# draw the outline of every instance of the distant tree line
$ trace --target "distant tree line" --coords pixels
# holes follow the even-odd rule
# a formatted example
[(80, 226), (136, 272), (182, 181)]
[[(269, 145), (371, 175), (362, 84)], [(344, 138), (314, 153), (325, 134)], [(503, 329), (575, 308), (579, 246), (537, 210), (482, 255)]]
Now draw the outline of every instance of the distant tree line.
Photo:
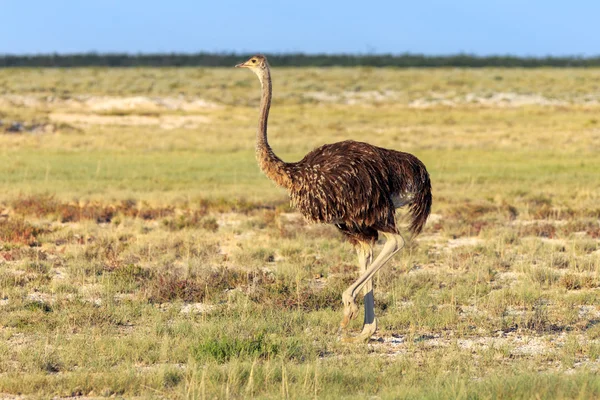
[[(442, 56), (432, 56), (416, 54), (393, 55), (389, 54), (373, 55), (331, 54), (267, 54), (271, 64), (278, 66), (311, 67), (347, 66), (392, 67), (404, 68), (419, 67), (521, 67), (529, 68), (542, 67), (600, 67), (600, 56), (592, 57), (533, 57), (499, 56), (480, 56), (465, 54)], [(251, 54), (216, 53), (176, 54), (118, 54), (81, 53), (75, 54), (4, 55), (0, 55), (0, 68), (19, 67), (179, 67), (230, 67), (248, 58)]]

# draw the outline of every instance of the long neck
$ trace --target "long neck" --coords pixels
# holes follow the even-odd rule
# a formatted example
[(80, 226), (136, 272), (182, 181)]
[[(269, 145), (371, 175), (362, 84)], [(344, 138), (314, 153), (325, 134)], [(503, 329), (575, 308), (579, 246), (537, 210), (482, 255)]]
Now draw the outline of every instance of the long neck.
[(258, 74), (259, 79), (262, 87), (262, 94), (260, 106), (260, 115), (256, 141), (256, 158), (261, 169), (269, 179), (273, 180), (277, 185), (286, 188), (290, 186), (290, 178), (286, 171), (286, 163), (275, 155), (268, 143), (267, 136), (267, 126), (272, 94), (272, 84), (269, 70), (265, 69), (263, 74)]

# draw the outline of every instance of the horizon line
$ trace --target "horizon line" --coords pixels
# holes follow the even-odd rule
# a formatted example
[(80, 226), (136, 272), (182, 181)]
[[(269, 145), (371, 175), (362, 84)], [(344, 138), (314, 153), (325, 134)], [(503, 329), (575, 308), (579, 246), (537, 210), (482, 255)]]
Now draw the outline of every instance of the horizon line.
[(368, 53), (358, 52), (354, 53), (350, 52), (284, 52), (269, 51), (265, 52), (235, 51), (208, 51), (186, 52), (125, 52), (117, 51), (111, 52), (84, 51), (80, 52), (50, 52), (28, 53), (0, 53), (0, 58), (15, 57), (42, 57), (57, 56), (61, 57), (70, 56), (123, 56), (134, 57), (157, 56), (194, 56), (201, 55), (224, 56), (247, 56), (255, 54), (264, 54), (276, 56), (296, 56), (316, 57), (320, 56), (331, 57), (414, 57), (437, 58), (467, 57), (476, 58), (494, 58), (499, 57), (521, 59), (580, 59), (580, 60), (600, 58), (600, 52), (596, 55), (566, 54), (558, 55), (554, 54), (542, 55), (519, 55), (508, 53), (496, 53), (484, 55), (468, 52), (430, 54), (413, 52), (404, 52), (400, 53), (388, 52), (378, 52)]

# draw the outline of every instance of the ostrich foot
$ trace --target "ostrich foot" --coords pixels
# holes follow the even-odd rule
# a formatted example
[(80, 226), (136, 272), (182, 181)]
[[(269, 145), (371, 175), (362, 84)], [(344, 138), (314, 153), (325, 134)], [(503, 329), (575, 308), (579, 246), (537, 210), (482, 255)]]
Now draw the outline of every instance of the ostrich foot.
[(358, 335), (354, 336), (347, 335), (343, 335), (341, 341), (347, 343), (364, 343), (369, 341), (377, 329), (377, 324), (376, 320), (371, 323), (364, 325), (362, 331)]
[(356, 318), (358, 314), (358, 307), (355, 301), (355, 299), (351, 292), (347, 291), (343, 293), (342, 297), (343, 305), (344, 303), (343, 319), (340, 325), (342, 329), (345, 329), (350, 321)]

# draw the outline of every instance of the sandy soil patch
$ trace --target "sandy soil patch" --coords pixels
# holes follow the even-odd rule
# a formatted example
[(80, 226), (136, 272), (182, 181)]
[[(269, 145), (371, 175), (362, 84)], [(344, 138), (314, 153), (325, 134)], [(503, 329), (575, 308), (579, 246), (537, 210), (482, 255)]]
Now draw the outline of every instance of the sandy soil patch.
[(39, 107), (62, 108), (95, 111), (129, 111), (138, 109), (142, 109), (148, 111), (175, 110), (184, 111), (199, 111), (210, 109), (220, 108), (220, 105), (199, 98), (191, 99), (180, 97), (163, 97), (129, 96), (124, 97), (112, 96), (76, 96), (71, 98), (65, 99), (49, 96), (41, 98), (30, 95), (4, 95), (0, 97), (0, 106), (7, 106), (31, 108)]
[(187, 314), (200, 314), (207, 313), (211, 311), (216, 307), (213, 305), (202, 303), (185, 303), (181, 308), (180, 313)]
[(448, 241), (447, 248), (451, 249), (459, 247), (468, 246), (475, 246), (484, 244), (483, 240), (477, 237), (462, 237), (455, 239), (451, 239)]
[[(567, 334), (563, 332), (556, 334), (529, 335), (516, 332), (500, 332), (495, 336), (484, 336), (469, 338), (454, 338), (450, 336), (432, 335), (423, 335), (412, 340), (424, 349), (446, 348), (455, 345), (464, 350), (475, 352), (492, 348), (503, 349), (507, 357), (514, 356), (530, 356), (551, 354), (561, 350), (566, 342)], [(396, 335), (389, 337), (381, 337), (369, 343), (379, 354), (384, 353), (390, 356), (395, 356), (409, 353), (410, 344), (404, 335)], [(587, 341), (584, 335), (577, 336), (578, 342), (583, 343)], [(592, 342), (598, 343), (598, 339)]]
[(120, 116), (74, 113), (53, 113), (49, 115), (50, 121), (75, 125), (100, 125), (105, 126), (109, 125), (120, 126), (158, 126), (163, 129), (167, 130), (180, 128), (189, 129), (193, 129), (199, 126), (210, 122), (210, 118), (205, 116), (197, 115), (187, 115), (183, 116), (177, 115), (148, 116), (142, 115), (128, 115)]
[(501, 92), (484, 95), (473, 93), (469, 93), (465, 95), (452, 97), (445, 93), (434, 93), (426, 98), (415, 99), (409, 103), (409, 107), (418, 108), (427, 108), (437, 106), (475, 105), (497, 107), (517, 107), (533, 105), (544, 106), (558, 106), (579, 103), (599, 104), (597, 99), (586, 102), (582, 99), (575, 99), (571, 101), (567, 101), (549, 98), (539, 94), (523, 94), (508, 92)]
[(345, 91), (339, 94), (314, 91), (316, 92), (308, 92), (303, 94), (304, 97), (319, 101), (325, 103), (339, 103), (352, 105), (357, 104), (380, 102), (399, 100), (404, 95), (400, 92), (392, 91), (365, 91), (357, 92)]
[(425, 97), (417, 98), (407, 102), (407, 94), (400, 91), (386, 90), (384, 91), (364, 91), (356, 92), (346, 91), (339, 93), (331, 93), (319, 91), (307, 92), (303, 94), (304, 97), (324, 103), (352, 104), (365, 104), (381, 102), (390, 102), (405, 104), (412, 108), (428, 108), (442, 106), (448, 107), (463, 106), (477, 106), (506, 108), (528, 106), (547, 106), (586, 105), (595, 106), (600, 105), (600, 96), (582, 96), (566, 99), (554, 99), (537, 93), (525, 94), (510, 92), (456, 94), (448, 92), (431, 92)]
[(120, 110), (148, 109), (165, 110), (197, 111), (209, 108), (218, 108), (220, 105), (201, 99), (196, 99), (188, 100), (184, 98), (160, 97), (153, 98), (144, 96), (128, 97), (111, 97), (104, 96), (100, 97), (91, 97), (86, 99), (78, 100), (91, 110), (97, 111)]

